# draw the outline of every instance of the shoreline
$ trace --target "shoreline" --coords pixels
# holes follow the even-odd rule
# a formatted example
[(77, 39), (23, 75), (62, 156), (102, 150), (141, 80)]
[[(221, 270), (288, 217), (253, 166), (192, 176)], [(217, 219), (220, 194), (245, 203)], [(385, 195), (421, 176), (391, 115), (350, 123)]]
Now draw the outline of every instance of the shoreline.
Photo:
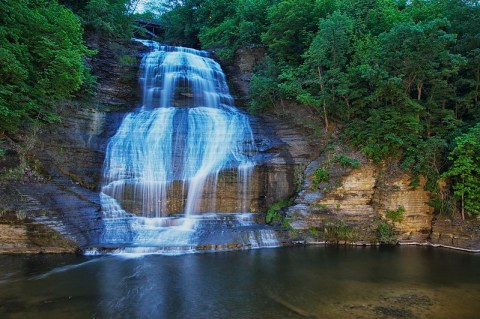
[[(432, 242), (416, 242), (404, 241), (400, 241), (395, 244), (389, 245), (383, 245), (386, 246), (393, 246), (397, 245), (402, 246), (425, 246), (437, 248), (443, 248), (465, 252), (476, 254), (476, 253), (480, 253), (480, 249), (476, 249), (460, 247), (448, 245), (431, 243)], [(317, 241), (307, 242), (303, 241), (293, 242), (293, 245), (306, 245), (304, 246), (311, 245), (325, 245), (323, 246), (332, 245), (339, 245), (360, 246), (382, 246), (382, 244), (369, 242), (346, 242), (334, 243), (323, 241)]]
[[(40, 249), (36, 252), (35, 249), (28, 249), (24, 250), (18, 249), (0, 249), (0, 256), (5, 255), (73, 255), (88, 256), (82, 253), (84, 250), (78, 247), (75, 249), (70, 251), (65, 249), (56, 251), (53, 249)], [(335, 243), (324, 241), (292, 241), (287, 244), (285, 242), (277, 247), (313, 246), (334, 246), (332, 245), (341, 246), (363, 246), (365, 247), (382, 246), (381, 244), (369, 242), (343, 242)], [(392, 245), (383, 245), (386, 246), (393, 246), (397, 245), (402, 246), (426, 246), (436, 248), (442, 248), (474, 254), (480, 253), (480, 249), (468, 248), (442, 244), (437, 244), (429, 242), (420, 242), (400, 241)], [(241, 250), (253, 250), (250, 248), (243, 249), (217, 249), (211, 250), (208, 252), (236, 251)], [(198, 252), (206, 252), (206, 250), (198, 250)], [(271, 247), (263, 247), (266, 248), (273, 248)]]

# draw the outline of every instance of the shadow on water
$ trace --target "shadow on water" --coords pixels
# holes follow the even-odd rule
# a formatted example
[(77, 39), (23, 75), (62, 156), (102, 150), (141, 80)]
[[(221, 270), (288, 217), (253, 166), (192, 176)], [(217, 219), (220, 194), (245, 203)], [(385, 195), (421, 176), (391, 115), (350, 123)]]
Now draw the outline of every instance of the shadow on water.
[(362, 248), (348, 247), (301, 247), (169, 256), (150, 255), (134, 258), (115, 256), (90, 257), (70, 256), (0, 256), (0, 318), (6, 318), (476, 318), (480, 309), (480, 255), (420, 247)]

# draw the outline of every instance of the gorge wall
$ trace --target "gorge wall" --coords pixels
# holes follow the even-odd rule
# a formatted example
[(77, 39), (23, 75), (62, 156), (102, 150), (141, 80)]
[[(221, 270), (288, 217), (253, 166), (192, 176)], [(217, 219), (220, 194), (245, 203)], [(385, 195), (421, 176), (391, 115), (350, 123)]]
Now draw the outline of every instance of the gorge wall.
[[(98, 77), (97, 95), (92, 99), (78, 99), (62, 102), (62, 122), (43, 128), (35, 134), (35, 144), (25, 152), (30, 167), (9, 182), (5, 181), (0, 189), (0, 204), (3, 213), (0, 219), (0, 253), (70, 252), (96, 244), (103, 227), (101, 207), (98, 191), (102, 181), (102, 167), (108, 140), (116, 131), (126, 113), (135, 109), (139, 102), (137, 78), (138, 63), (121, 63), (118, 55), (112, 53), (112, 44), (96, 42), (93, 38), (90, 45), (100, 52), (89, 61), (94, 74)], [(253, 212), (263, 212), (274, 202), (293, 195), (295, 191), (293, 177), (296, 165), (304, 166), (311, 161), (311, 146), (304, 138), (303, 132), (286, 121), (252, 116), (251, 121), (259, 152), (257, 165), (253, 173), (251, 186), (247, 197), (249, 209)], [(234, 197), (238, 178), (227, 171), (220, 174), (220, 195), (225, 206), (220, 209), (226, 212), (233, 211), (238, 202)], [(120, 54), (138, 62), (144, 49), (141, 45), (132, 43), (120, 50)], [(4, 173), (11, 172), (20, 161), (20, 153), (12, 149), (11, 156), (2, 169)]]
[[(315, 186), (312, 180), (315, 168), (323, 165), (326, 158), (320, 157), (309, 165), (306, 170), (306, 178), (293, 206), (288, 209), (287, 215), (293, 228), (299, 231), (307, 232), (307, 241), (342, 241), (358, 243), (374, 243), (378, 241), (378, 231), (379, 223), (387, 221), (386, 212), (390, 210), (396, 210), (400, 207), (404, 207), (403, 220), (394, 225), (397, 237), (402, 242), (424, 242), (429, 238), (434, 209), (427, 205), (429, 194), (423, 189), (424, 181), (416, 188), (411, 188), (408, 175), (402, 174), (395, 176), (384, 176), (378, 167), (367, 162), (363, 163), (359, 168), (351, 169), (335, 165), (330, 169), (329, 180)], [(344, 234), (334, 234), (337, 229), (337, 233), (343, 227)]]
[[(95, 243), (102, 229), (101, 207), (98, 192), (102, 179), (102, 169), (107, 141), (115, 132), (125, 114), (138, 106), (137, 63), (120, 63), (119, 54), (138, 61), (143, 49), (141, 45), (133, 43), (119, 49), (120, 53), (113, 54), (111, 45), (90, 38), (91, 46), (100, 52), (90, 60), (92, 69), (99, 79), (98, 94), (93, 100), (64, 101), (62, 122), (38, 131), (36, 144), (26, 153), (31, 167), (42, 174), (34, 174), (28, 169), (16, 181), (4, 182), (0, 188), (0, 253), (72, 252)], [(275, 202), (294, 197), (294, 204), (283, 213), (292, 228), (292, 239), (307, 242), (350, 242), (365, 244), (378, 243), (378, 225), (386, 220), (385, 211), (405, 207), (404, 219), (394, 225), (395, 235), (403, 243), (430, 243), (476, 249), (480, 247), (479, 226), (435, 219), (431, 207), (427, 205), (429, 194), (423, 190), (423, 182), (413, 190), (409, 185), (409, 176), (405, 174), (385, 174), (383, 169), (363, 159), (360, 168), (347, 168), (333, 164), (329, 170), (329, 181), (314, 186), (312, 177), (317, 167), (325, 166), (328, 160), (322, 152), (324, 142), (307, 129), (297, 125), (288, 117), (266, 115), (250, 118), (259, 152), (258, 163), (254, 171), (248, 197), (248, 207), (253, 212), (264, 212)], [(247, 99), (251, 72), (263, 55), (262, 49), (239, 50), (235, 64), (225, 68), (238, 105)], [(225, 172), (222, 178), (221, 196), (225, 198), (225, 212), (238, 203), (232, 195), (237, 183), (236, 178)], [(12, 148), (0, 164), (3, 174), (12, 170), (19, 161), (19, 152)]]
[[(359, 168), (351, 169), (337, 164), (330, 167), (331, 163), (326, 154), (318, 156), (327, 146), (323, 140), (313, 136), (311, 131), (303, 129), (303, 141), (309, 140), (307, 152), (315, 158), (305, 167), (298, 166), (295, 175), (290, 176), (299, 187), (294, 197), (293, 205), (284, 210), (284, 217), (293, 229), (292, 236), (302, 242), (340, 242), (362, 244), (379, 243), (379, 225), (386, 223), (391, 224), (393, 230), (392, 237), (394, 242), (409, 244), (415, 243), (451, 247), (474, 251), (480, 251), (480, 221), (476, 220), (463, 221), (456, 216), (448, 217), (434, 215), (432, 207), (427, 204), (431, 199), (429, 192), (424, 190), (425, 180), (421, 179), (418, 186), (412, 188), (410, 177), (407, 173), (375, 165), (364, 158)], [(266, 53), (261, 48), (245, 49), (237, 50), (234, 63), (226, 67), (233, 89), (240, 101), (248, 101), (249, 83), (253, 69)], [(313, 177), (316, 167), (329, 167), (329, 181), (313, 187)], [(403, 221), (392, 223), (386, 216), (388, 211), (398, 210), (401, 206), (403, 210)], [(290, 113), (283, 117), (290, 127), (295, 122)], [(299, 138), (291, 139), (289, 149), (295, 148)], [(349, 152), (349, 149), (339, 149), (338, 153)], [(283, 137), (285, 132), (278, 130), (277, 134)], [(270, 115), (269, 120), (279, 119)]]

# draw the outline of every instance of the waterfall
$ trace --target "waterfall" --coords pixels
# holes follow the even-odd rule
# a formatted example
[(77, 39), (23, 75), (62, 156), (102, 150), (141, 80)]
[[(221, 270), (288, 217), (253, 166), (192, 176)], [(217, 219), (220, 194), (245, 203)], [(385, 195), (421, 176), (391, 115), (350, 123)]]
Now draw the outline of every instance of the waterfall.
[[(105, 246), (141, 246), (156, 250), (160, 247), (191, 247), (218, 244), (220, 235), (213, 239), (210, 233), (227, 221), (249, 232), (241, 240), (229, 238), (239, 244), (248, 244), (255, 238), (255, 246), (261, 246), (256, 237), (268, 238), (268, 246), (272, 246), (274, 234), (255, 234), (256, 224), (252, 221), (246, 225), (243, 216), (249, 211), (248, 192), (257, 152), (248, 116), (235, 109), (221, 66), (208, 56), (207, 52), (187, 48), (164, 46), (152, 41), (138, 40), (150, 48), (151, 52), (145, 55), (141, 62), (139, 82), (142, 94), (142, 104), (136, 111), (126, 115), (117, 132), (108, 143), (104, 168), (104, 181), (100, 195), (104, 218), (104, 230), (100, 241)], [(228, 206), (223, 203), (224, 198), (218, 195), (220, 175), (226, 175), (236, 180), (236, 204)], [(216, 213), (230, 213), (227, 219)], [(215, 226), (204, 233), (206, 225)]]

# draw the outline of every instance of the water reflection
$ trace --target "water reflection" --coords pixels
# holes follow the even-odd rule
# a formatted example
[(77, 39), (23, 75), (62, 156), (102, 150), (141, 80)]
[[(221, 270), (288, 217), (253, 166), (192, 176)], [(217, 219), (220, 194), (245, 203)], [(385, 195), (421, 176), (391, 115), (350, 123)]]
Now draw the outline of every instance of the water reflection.
[(28, 257), (0, 256), (0, 318), (300, 318), (304, 317), (321, 318), (475, 318), (480, 310), (480, 256), (444, 250), (414, 247), (376, 248), (327, 247), (308, 247), (310, 248), (273, 249), (174, 256), (149, 256), (134, 258), (113, 257), (37, 256)]

